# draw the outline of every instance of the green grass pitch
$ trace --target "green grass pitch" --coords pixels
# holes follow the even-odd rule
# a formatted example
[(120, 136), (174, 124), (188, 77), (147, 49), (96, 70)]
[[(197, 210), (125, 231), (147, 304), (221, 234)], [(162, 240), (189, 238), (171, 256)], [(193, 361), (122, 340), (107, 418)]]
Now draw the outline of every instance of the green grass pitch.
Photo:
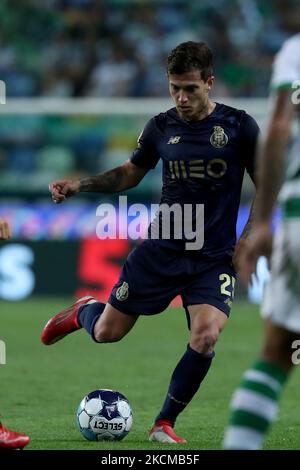
[[(27, 449), (139, 450), (174, 449), (171, 445), (162, 445), (148, 442), (148, 432), (164, 398), (172, 371), (185, 349), (189, 337), (183, 309), (170, 309), (160, 315), (152, 317), (141, 317), (132, 331), (120, 343), (99, 345), (92, 341), (84, 331), (77, 332), (51, 347), (43, 346), (40, 341), (40, 333), (45, 323), (51, 315), (73, 302), (70, 298), (55, 299), (33, 299), (20, 303), (0, 302), (0, 339), (6, 342), (7, 365), (0, 365), (1, 386), (0, 391), (0, 410), (3, 421), (8, 427), (28, 433), (33, 440)], [(196, 450), (221, 448), (222, 437), (228, 414), (228, 406), (233, 389), (238, 383), (242, 372), (256, 358), (262, 334), (261, 321), (256, 307), (243, 303), (236, 303), (232, 311), (231, 318), (220, 338), (216, 348), (216, 357), (205, 381), (191, 403), (178, 419), (176, 431), (189, 441), (181, 448)], [(83, 396), (96, 388), (113, 388), (126, 395), (133, 407), (134, 421), (132, 431), (121, 443), (97, 443), (85, 441), (76, 427), (76, 409)], [(279, 419), (268, 438), (265, 449), (300, 449), (299, 434), (300, 427), (299, 404), (299, 375), (296, 369), (284, 393)]]

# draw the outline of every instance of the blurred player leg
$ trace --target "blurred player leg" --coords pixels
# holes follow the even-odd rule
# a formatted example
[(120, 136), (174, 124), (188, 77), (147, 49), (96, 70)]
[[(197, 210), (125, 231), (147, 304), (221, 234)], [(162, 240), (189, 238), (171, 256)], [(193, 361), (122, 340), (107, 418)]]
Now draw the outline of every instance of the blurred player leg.
[(252, 450), (261, 449), (265, 436), (271, 425), (277, 418), (278, 404), (282, 389), (293, 366), (291, 359), (291, 345), (294, 340), (299, 337), (283, 328), (267, 321), (266, 326), (266, 334), (261, 357), (250, 369), (246, 371), (239, 386), (234, 395), (231, 404), (231, 411), (229, 424), (225, 433), (224, 442), (225, 449), (233, 449)]

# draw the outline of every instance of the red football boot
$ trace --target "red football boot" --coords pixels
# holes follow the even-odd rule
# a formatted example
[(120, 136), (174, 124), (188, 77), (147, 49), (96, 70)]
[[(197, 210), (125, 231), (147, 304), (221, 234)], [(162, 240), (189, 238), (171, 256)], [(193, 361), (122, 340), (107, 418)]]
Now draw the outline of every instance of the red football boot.
[(41, 340), (45, 345), (49, 345), (53, 344), (61, 339), (70, 333), (71, 333), (82, 328), (77, 319), (78, 313), (81, 306), (97, 302), (92, 296), (88, 296), (80, 299), (74, 304), (66, 309), (63, 310), (50, 319), (45, 326), (42, 332)]
[(28, 443), (29, 445), (30, 440), (29, 436), (12, 431), (3, 426), (3, 425), (0, 421), (0, 449), (12, 450), (16, 449), (20, 449), (24, 448)]
[(174, 431), (170, 421), (166, 420), (158, 420), (154, 425), (151, 430), (149, 434), (149, 441), (155, 441), (157, 442), (170, 444), (173, 443), (175, 444), (180, 443), (184, 443), (188, 442), (184, 439), (177, 436)]

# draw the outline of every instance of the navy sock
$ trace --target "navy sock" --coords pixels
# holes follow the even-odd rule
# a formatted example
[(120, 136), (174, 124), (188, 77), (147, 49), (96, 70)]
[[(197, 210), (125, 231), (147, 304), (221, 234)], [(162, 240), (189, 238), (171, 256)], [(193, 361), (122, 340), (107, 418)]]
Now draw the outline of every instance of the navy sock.
[(94, 341), (96, 341), (93, 333), (95, 324), (102, 313), (104, 309), (106, 304), (98, 302), (93, 303), (82, 306), (79, 310), (78, 317), (78, 321), (81, 326), (86, 329), (86, 330), (91, 336)]
[(174, 425), (177, 417), (184, 409), (191, 400), (199, 388), (209, 369), (214, 355), (214, 353), (207, 355), (199, 353), (193, 349), (188, 345), (185, 353), (180, 360), (173, 372), (166, 399), (160, 412), (155, 421), (162, 419), (170, 421), (174, 427)]

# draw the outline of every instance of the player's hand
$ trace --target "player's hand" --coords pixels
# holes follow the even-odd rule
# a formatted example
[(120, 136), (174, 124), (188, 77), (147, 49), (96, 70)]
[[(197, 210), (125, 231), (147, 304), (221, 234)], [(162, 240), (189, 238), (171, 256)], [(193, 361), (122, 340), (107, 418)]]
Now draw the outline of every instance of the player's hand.
[[(235, 248), (232, 261), (236, 272), (237, 273), (239, 274), (243, 265), (244, 261), (245, 254), (246, 254), (249, 243), (249, 239), (243, 238), (241, 238), (237, 243), (235, 247)], [(255, 267), (254, 269), (253, 273), (254, 271), (255, 273)]]
[(8, 222), (2, 219), (0, 219), (0, 239), (2, 240), (6, 240), (10, 238), (11, 238), (12, 235), (10, 226), (9, 226)]
[(70, 197), (79, 192), (79, 188), (80, 184), (79, 180), (58, 180), (49, 184), (49, 190), (51, 193), (53, 202), (56, 203), (62, 203), (65, 199)]
[(270, 264), (270, 260), (272, 251), (273, 236), (269, 224), (261, 223), (255, 226), (253, 234), (249, 240), (246, 248), (242, 256), (241, 262), (240, 273), (241, 278), (246, 285), (251, 281), (251, 274), (255, 272), (258, 259), (262, 256), (265, 256)]

